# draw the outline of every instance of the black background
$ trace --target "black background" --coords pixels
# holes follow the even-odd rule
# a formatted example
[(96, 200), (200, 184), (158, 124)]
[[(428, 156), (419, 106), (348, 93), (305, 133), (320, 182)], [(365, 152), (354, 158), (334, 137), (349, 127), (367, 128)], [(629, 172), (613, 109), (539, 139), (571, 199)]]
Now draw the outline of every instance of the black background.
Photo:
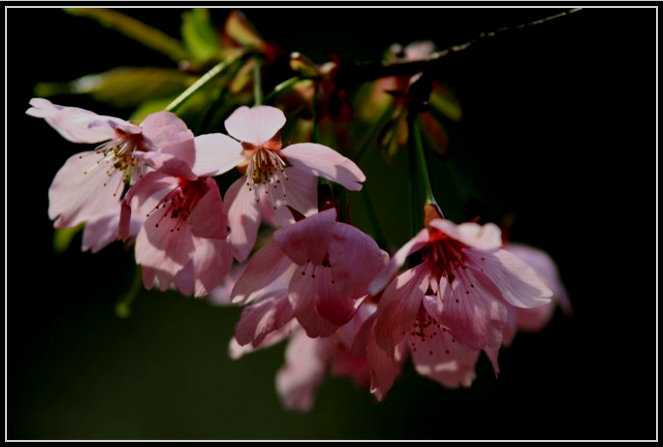
[[(95, 255), (78, 252), (79, 237), (64, 255), (52, 254), (53, 228), (47, 217), (47, 190), (56, 171), (78, 147), (63, 140), (43, 122), (24, 114), (37, 81), (65, 81), (121, 65), (173, 65), (170, 60), (90, 20), (73, 17), (57, 9), (15, 8), (7, 9), (7, 439), (656, 439), (657, 331), (655, 192), (657, 186), (655, 24), (655, 8), (590, 8), (553, 21), (480, 40), (450, 61), (441, 79), (455, 90), (464, 110), (463, 120), (450, 134), (486, 207), (496, 220), (509, 211), (519, 216), (512, 237), (548, 251), (558, 264), (575, 310), (570, 320), (558, 313), (542, 334), (519, 334), (511, 348), (501, 350), (499, 380), (494, 378), (485, 357), (478, 364), (478, 377), (471, 389), (447, 390), (419, 376), (408, 366), (383, 404), (375, 403), (369, 393), (340, 378), (329, 378), (321, 388), (311, 414), (290, 413), (280, 407), (272, 380), (283, 359), (282, 345), (234, 362), (226, 358), (226, 347), (239, 312), (169, 293), (142, 293), (127, 320), (115, 317), (114, 300), (131, 284), (132, 254), (114, 245)], [(336, 49), (363, 61), (377, 60), (390, 43), (432, 38), (441, 49), (469, 41), (482, 32), (525, 23), (561, 12), (557, 8), (387, 9), (246, 9), (245, 13), (265, 38), (324, 63), (324, 49)], [(180, 9), (129, 9), (128, 13), (179, 38)], [(56, 102), (118, 116), (126, 113), (81, 97), (62, 97)], [(221, 24), (228, 10), (212, 10), (215, 23)]]

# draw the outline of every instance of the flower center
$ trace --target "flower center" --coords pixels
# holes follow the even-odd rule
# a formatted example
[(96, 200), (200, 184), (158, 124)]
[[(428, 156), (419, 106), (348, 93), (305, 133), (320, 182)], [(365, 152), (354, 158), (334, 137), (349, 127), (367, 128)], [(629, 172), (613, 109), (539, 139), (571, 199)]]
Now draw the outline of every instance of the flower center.
[(429, 263), (431, 274), (438, 280), (442, 277), (446, 277), (451, 285), (456, 276), (455, 271), (460, 268), (466, 268), (467, 260), (465, 255), (462, 250), (465, 246), (463, 243), (451, 238), (440, 232), (436, 232), (431, 235), (431, 242), (421, 250), (422, 258)]
[(93, 170), (102, 166), (106, 169), (105, 174), (108, 178), (103, 184), (104, 187), (115, 182), (115, 189), (113, 196), (115, 197), (122, 188), (124, 184), (130, 182), (136, 171), (141, 178), (143, 174), (141, 165), (139, 161), (133, 154), (136, 150), (145, 150), (143, 146), (143, 135), (127, 133), (119, 129), (115, 129), (116, 134), (116, 138), (101, 144), (90, 154), (96, 154), (102, 157), (84, 171), (85, 176)]
[(287, 195), (285, 184), (289, 179), (284, 169), (285, 163), (276, 151), (261, 147), (255, 150), (249, 162), (246, 173), (247, 179), (246, 185), (249, 191), (254, 194), (255, 201), (259, 203), (261, 191), (269, 200), (274, 210), (277, 206), (281, 202), (285, 202)]
[[(147, 215), (148, 217), (154, 212), (160, 209), (163, 211), (163, 216), (154, 224), (157, 228), (161, 225), (166, 225), (170, 227), (170, 232), (179, 231), (190, 216), (199, 201), (207, 191), (206, 178), (200, 178), (194, 181), (179, 178), (176, 187), (162, 198), (152, 211)], [(169, 219), (165, 222), (164, 223), (164, 219)]]

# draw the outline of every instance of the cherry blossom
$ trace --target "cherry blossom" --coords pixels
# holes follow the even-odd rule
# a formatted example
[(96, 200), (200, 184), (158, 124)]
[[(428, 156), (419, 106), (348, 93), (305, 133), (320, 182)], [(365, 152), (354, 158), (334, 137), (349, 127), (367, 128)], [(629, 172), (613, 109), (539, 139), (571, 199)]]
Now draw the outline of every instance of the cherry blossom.
[(227, 221), (220, 192), (216, 181), (210, 177), (196, 174), (200, 168), (195, 163), (196, 157), (187, 150), (193, 143), (193, 136), (189, 145), (182, 145), (167, 152), (136, 155), (157, 170), (148, 173), (129, 189), (122, 203), (119, 236), (124, 239), (128, 238), (129, 224), (132, 213), (138, 214), (144, 221), (136, 238), (135, 249), (136, 262), (143, 267), (143, 285), (148, 289), (157, 284), (162, 291), (174, 284), (181, 293), (198, 297), (206, 295), (216, 287), (228, 273), (232, 265), (232, 253), (227, 241)]
[(331, 208), (303, 219), (274, 233), (274, 242), (258, 250), (249, 261), (245, 270), (232, 291), (233, 303), (246, 304), (264, 296), (277, 278), (284, 276), (288, 279), (287, 296), (294, 315), (310, 337), (327, 336), (349, 321), (366, 293), (368, 284), (384, 267), (386, 255), (369, 236), (350, 225), (336, 221), (336, 210)]
[[(447, 220), (436, 217), (427, 219), (426, 227), (396, 253), (385, 270), (370, 284), (370, 292), (374, 295), (384, 289), (378, 308), (375, 330), (379, 345), (389, 353), (410, 333), (414, 321), (419, 317), (425, 295), (436, 296), (440, 303), (439, 323), (447, 328), (455, 340), (472, 349), (496, 349), (501, 345), (507, 318), (507, 305), (526, 308), (538, 307), (549, 302), (552, 293), (541, 281), (530, 267), (514, 255), (501, 248), (500, 228), (492, 224), (481, 225), (471, 222), (457, 225)], [(406, 259), (417, 252), (424, 261), (392, 279)]]
[(550, 303), (534, 308), (520, 308), (508, 305), (508, 319), (504, 334), (504, 346), (510, 346), (515, 336), (518, 331), (528, 332), (532, 333), (541, 331), (551, 319), (557, 307), (560, 307), (564, 315), (568, 316), (572, 315), (572, 307), (566, 289), (560, 278), (557, 266), (549, 254), (542, 250), (525, 244), (508, 242), (503, 245), (503, 249), (515, 255), (529, 265), (534, 270), (541, 281), (553, 292)]
[(267, 202), (274, 211), (276, 220), (282, 225), (293, 223), (293, 218), (286, 205), (307, 217), (317, 211), (317, 177), (322, 177), (355, 191), (360, 190), (365, 177), (361, 170), (350, 160), (328, 147), (313, 143), (297, 143), (282, 149), (280, 130), (287, 122), (282, 110), (268, 106), (256, 106), (252, 108), (242, 106), (233, 112), (225, 121), (225, 126), (230, 137), (222, 134), (211, 134), (196, 138), (196, 145), (200, 156), (199, 165), (207, 170), (209, 175), (217, 175), (236, 167), (245, 170), (245, 174), (228, 189), (225, 202), (231, 233), (228, 238), (238, 261), (243, 262), (248, 256), (255, 243), (258, 227), (261, 221), (261, 202)]
[(94, 151), (85, 151), (71, 156), (56, 174), (49, 190), (49, 215), (56, 228), (70, 227), (93, 220), (117, 207), (124, 192), (125, 183), (134, 182), (149, 170), (145, 163), (135, 155), (157, 150), (166, 156), (175, 147), (188, 144), (188, 148), (179, 148), (179, 152), (188, 151), (193, 154), (193, 135), (184, 122), (170, 112), (158, 112), (147, 117), (140, 127), (115, 117), (98, 115), (83, 109), (56, 105), (45, 99), (35, 98), (30, 101), (31, 108), (25, 113), (43, 119), (70, 142), (99, 144)]

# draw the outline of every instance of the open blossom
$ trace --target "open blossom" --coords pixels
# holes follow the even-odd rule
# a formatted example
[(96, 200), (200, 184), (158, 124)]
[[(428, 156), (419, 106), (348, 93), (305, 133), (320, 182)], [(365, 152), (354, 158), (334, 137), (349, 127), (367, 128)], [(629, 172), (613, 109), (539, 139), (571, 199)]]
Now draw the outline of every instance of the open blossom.
[(381, 271), (385, 263), (385, 254), (370, 237), (350, 225), (336, 221), (336, 210), (331, 208), (305, 218), (274, 233), (274, 241), (257, 251), (249, 261), (245, 270), (232, 291), (233, 303), (246, 304), (264, 296), (276, 279), (283, 276), (288, 280), (287, 297), (294, 315), (310, 337), (327, 336), (349, 321), (367, 292), (368, 283)]
[(158, 112), (147, 117), (141, 127), (117, 118), (99, 115), (83, 109), (56, 105), (45, 99), (35, 98), (30, 101), (31, 108), (25, 113), (32, 116), (42, 118), (70, 142), (100, 144), (95, 150), (82, 152), (71, 156), (57, 173), (49, 190), (49, 217), (53, 220), (56, 228), (72, 227), (84, 222), (94, 221), (118, 206), (126, 183), (135, 181), (147, 172), (147, 166), (136, 154), (151, 151), (168, 153), (170, 147), (191, 140), (190, 152), (194, 152), (192, 134), (178, 117), (168, 112)]
[(205, 172), (195, 162), (196, 158), (187, 150), (193, 146), (193, 136), (190, 140), (179, 146), (171, 147), (168, 153), (160, 153), (139, 155), (156, 170), (148, 173), (129, 189), (122, 203), (119, 236), (125, 240), (129, 234), (130, 219), (135, 213), (144, 220), (135, 242), (135, 255), (137, 264), (142, 265), (144, 286), (149, 289), (156, 284), (163, 290), (174, 284), (181, 293), (198, 297), (206, 295), (217, 286), (228, 273), (232, 265), (232, 253), (227, 242), (227, 222), (220, 191), (214, 178), (197, 174)]
[[(443, 218), (427, 218), (426, 227), (396, 253), (385, 270), (370, 285), (371, 295), (384, 290), (378, 309), (375, 331), (379, 345), (389, 353), (411, 332), (413, 324), (419, 318), (426, 296), (435, 296), (439, 303), (439, 311), (432, 312), (440, 325), (445, 327), (454, 340), (470, 348), (494, 350), (501, 345), (507, 318), (507, 305), (526, 308), (538, 307), (549, 302), (552, 293), (541, 281), (531, 267), (514, 255), (501, 248), (500, 228), (492, 224), (481, 225), (471, 222), (457, 225)], [(416, 251), (424, 261), (391, 279), (408, 257)], [(436, 330), (434, 337), (442, 338), (442, 334)], [(432, 306), (425, 310), (430, 314)]]
[(277, 221), (284, 225), (292, 223), (293, 218), (286, 205), (304, 215), (314, 214), (317, 209), (317, 177), (323, 177), (354, 191), (361, 189), (365, 176), (355, 164), (332, 149), (322, 145), (311, 143), (294, 144), (282, 149), (280, 130), (287, 120), (281, 110), (268, 106), (258, 106), (251, 108), (244, 106), (234, 111), (225, 122), (226, 129), (231, 138), (222, 134), (211, 134), (196, 138), (196, 146), (202, 152), (201, 163), (205, 165), (210, 175), (217, 175), (236, 167), (246, 170), (246, 175), (237, 180), (227, 191), (225, 204), (232, 233), (228, 237), (238, 261), (244, 262), (255, 243), (257, 231), (261, 220), (261, 202), (266, 201), (272, 207)]
[(564, 315), (568, 316), (572, 314), (572, 306), (565, 288), (560, 278), (556, 264), (549, 254), (542, 250), (525, 244), (510, 242), (506, 242), (503, 249), (515, 255), (528, 264), (533, 269), (544, 284), (549, 287), (553, 294), (550, 303), (534, 308), (520, 308), (508, 306), (508, 319), (504, 334), (504, 346), (509, 346), (518, 331), (531, 332), (541, 331), (548, 323), (552, 317), (556, 309), (559, 305)]

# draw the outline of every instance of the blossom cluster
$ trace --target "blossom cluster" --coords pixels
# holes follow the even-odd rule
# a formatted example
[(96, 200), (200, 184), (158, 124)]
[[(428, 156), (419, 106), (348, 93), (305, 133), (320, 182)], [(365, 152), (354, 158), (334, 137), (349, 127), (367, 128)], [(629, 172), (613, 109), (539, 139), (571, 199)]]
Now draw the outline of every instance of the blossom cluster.
[[(530, 247), (504, 242), (499, 227), (493, 224), (454, 223), (444, 218), (434, 202), (425, 204), (425, 217), (417, 234), (393, 254), (383, 250), (372, 237), (343, 219), (333, 198), (318, 195), (319, 182), (330, 182), (358, 192), (367, 178), (355, 162), (329, 147), (315, 143), (298, 143), (284, 146), (280, 135), (287, 118), (281, 109), (269, 106), (239, 107), (224, 120), (225, 132), (195, 135), (176, 114), (165, 111), (149, 115), (139, 124), (77, 108), (58, 106), (45, 99), (35, 97), (27, 114), (43, 119), (68, 141), (98, 145), (93, 149), (72, 155), (57, 173), (49, 190), (49, 216), (57, 229), (84, 224), (83, 249), (95, 252), (117, 240), (133, 243), (136, 263), (140, 265), (145, 288), (176, 289), (183, 294), (244, 307), (229, 349), (233, 359), (288, 339), (285, 366), (277, 373), (277, 391), (288, 408), (306, 410), (312, 407), (316, 390), (329, 373), (348, 376), (383, 401), (409, 358), (419, 374), (450, 388), (471, 386), (482, 350), (498, 373), (498, 348), (511, 343), (517, 330), (537, 330), (547, 323), (557, 303), (567, 310), (571, 309), (554, 263), (546, 253)], [(215, 178), (235, 169), (241, 173), (238, 179), (223, 193)], [(261, 223), (275, 228), (269, 241), (257, 247), (257, 236)]]

